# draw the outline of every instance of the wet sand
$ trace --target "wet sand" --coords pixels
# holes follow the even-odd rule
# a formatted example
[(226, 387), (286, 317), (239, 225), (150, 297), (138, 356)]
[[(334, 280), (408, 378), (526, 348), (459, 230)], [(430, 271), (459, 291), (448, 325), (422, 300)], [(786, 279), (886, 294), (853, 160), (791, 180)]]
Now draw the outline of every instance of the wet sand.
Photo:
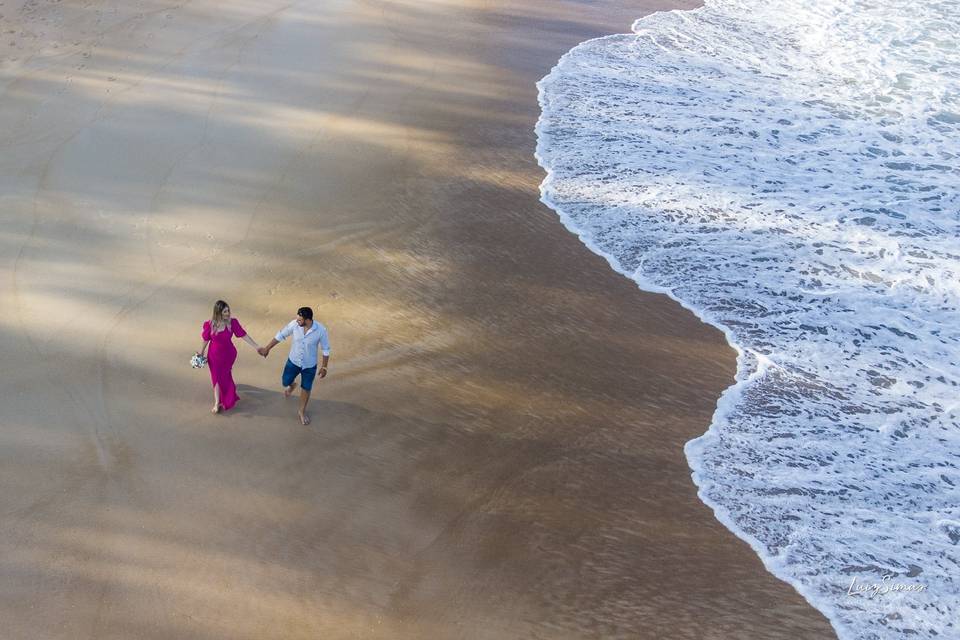
[[(0, 362), (0, 527), (0, 613), (6, 638), (191, 639), (397, 638), (833, 638), (828, 622), (778, 579), (698, 501), (681, 446), (705, 430), (719, 394), (732, 380), (735, 357), (720, 335), (662, 296), (642, 293), (579, 243), (538, 200), (533, 126), (539, 113), (534, 85), (569, 47), (590, 37), (623, 30), (646, 11), (690, 4), (460, 0), (300, 3), (25, 2), (8, 0), (0, 6), (0, 204)], [(242, 399), (235, 411), (212, 417), (208, 373), (187, 366), (213, 301), (222, 297), (261, 345), (306, 303), (329, 328), (333, 345), (330, 377), (315, 386), (311, 427), (303, 428), (278, 387), (286, 344), (264, 361), (243, 343), (234, 372)]]

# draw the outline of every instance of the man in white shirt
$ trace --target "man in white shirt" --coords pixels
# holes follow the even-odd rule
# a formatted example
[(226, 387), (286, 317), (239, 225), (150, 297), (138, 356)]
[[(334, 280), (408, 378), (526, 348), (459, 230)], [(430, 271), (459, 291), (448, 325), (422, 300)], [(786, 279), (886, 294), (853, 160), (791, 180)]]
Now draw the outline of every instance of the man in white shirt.
[(305, 413), (314, 379), (318, 372), (318, 349), (322, 349), (322, 362), (319, 368), (320, 379), (326, 377), (330, 351), (329, 339), (326, 327), (313, 319), (313, 313), (311, 307), (301, 307), (297, 313), (297, 317), (280, 330), (267, 346), (262, 347), (257, 351), (266, 358), (272, 348), (287, 338), (292, 336), (290, 352), (282, 374), (282, 382), (285, 397), (289, 397), (296, 388), (295, 378), (299, 375), (301, 379), (300, 405), (298, 414), (302, 425), (310, 424), (310, 417)]

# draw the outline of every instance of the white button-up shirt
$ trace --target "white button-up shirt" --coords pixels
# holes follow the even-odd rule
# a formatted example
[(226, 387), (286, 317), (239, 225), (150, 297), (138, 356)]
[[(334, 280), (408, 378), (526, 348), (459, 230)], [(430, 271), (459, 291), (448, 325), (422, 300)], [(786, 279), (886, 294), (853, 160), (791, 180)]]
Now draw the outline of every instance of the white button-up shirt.
[(279, 343), (291, 336), (293, 337), (289, 357), (290, 361), (295, 365), (303, 369), (308, 369), (318, 365), (318, 347), (322, 347), (323, 356), (330, 356), (330, 348), (328, 334), (326, 327), (314, 319), (309, 329), (298, 326), (296, 319), (290, 322), (276, 334), (275, 338)]

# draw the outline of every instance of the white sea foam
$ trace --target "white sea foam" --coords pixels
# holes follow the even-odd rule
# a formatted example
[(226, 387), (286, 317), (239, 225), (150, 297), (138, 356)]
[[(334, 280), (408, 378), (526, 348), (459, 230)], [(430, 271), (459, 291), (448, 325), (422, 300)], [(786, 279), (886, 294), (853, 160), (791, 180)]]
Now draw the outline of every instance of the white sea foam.
[[(739, 352), (737, 382), (721, 399), (709, 432), (685, 447), (702, 498), (725, 524), (753, 546), (773, 573), (787, 580), (828, 616), (842, 639), (960, 638), (960, 214), (960, 48), (960, 1), (854, 0), (722, 0), (693, 11), (654, 14), (635, 23), (634, 34), (605, 37), (578, 45), (539, 83), (542, 111), (537, 156), (549, 175), (542, 185), (543, 199), (584, 242), (644, 288), (667, 292), (725, 333)], [(888, 585), (871, 596), (855, 585)]]

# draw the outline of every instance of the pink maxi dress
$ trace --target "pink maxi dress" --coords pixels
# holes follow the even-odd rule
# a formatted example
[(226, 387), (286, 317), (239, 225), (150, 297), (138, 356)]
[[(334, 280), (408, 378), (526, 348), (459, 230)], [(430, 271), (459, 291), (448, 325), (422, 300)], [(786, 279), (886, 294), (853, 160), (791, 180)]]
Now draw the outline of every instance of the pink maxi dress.
[(232, 367), (237, 357), (237, 351), (232, 342), (234, 336), (241, 338), (245, 336), (246, 332), (235, 318), (231, 318), (229, 326), (215, 334), (211, 334), (211, 321), (204, 322), (202, 330), (202, 340), (210, 340), (208, 351), (208, 365), (213, 386), (219, 385), (220, 393), (220, 402), (225, 410), (232, 408), (239, 399), (232, 375)]

